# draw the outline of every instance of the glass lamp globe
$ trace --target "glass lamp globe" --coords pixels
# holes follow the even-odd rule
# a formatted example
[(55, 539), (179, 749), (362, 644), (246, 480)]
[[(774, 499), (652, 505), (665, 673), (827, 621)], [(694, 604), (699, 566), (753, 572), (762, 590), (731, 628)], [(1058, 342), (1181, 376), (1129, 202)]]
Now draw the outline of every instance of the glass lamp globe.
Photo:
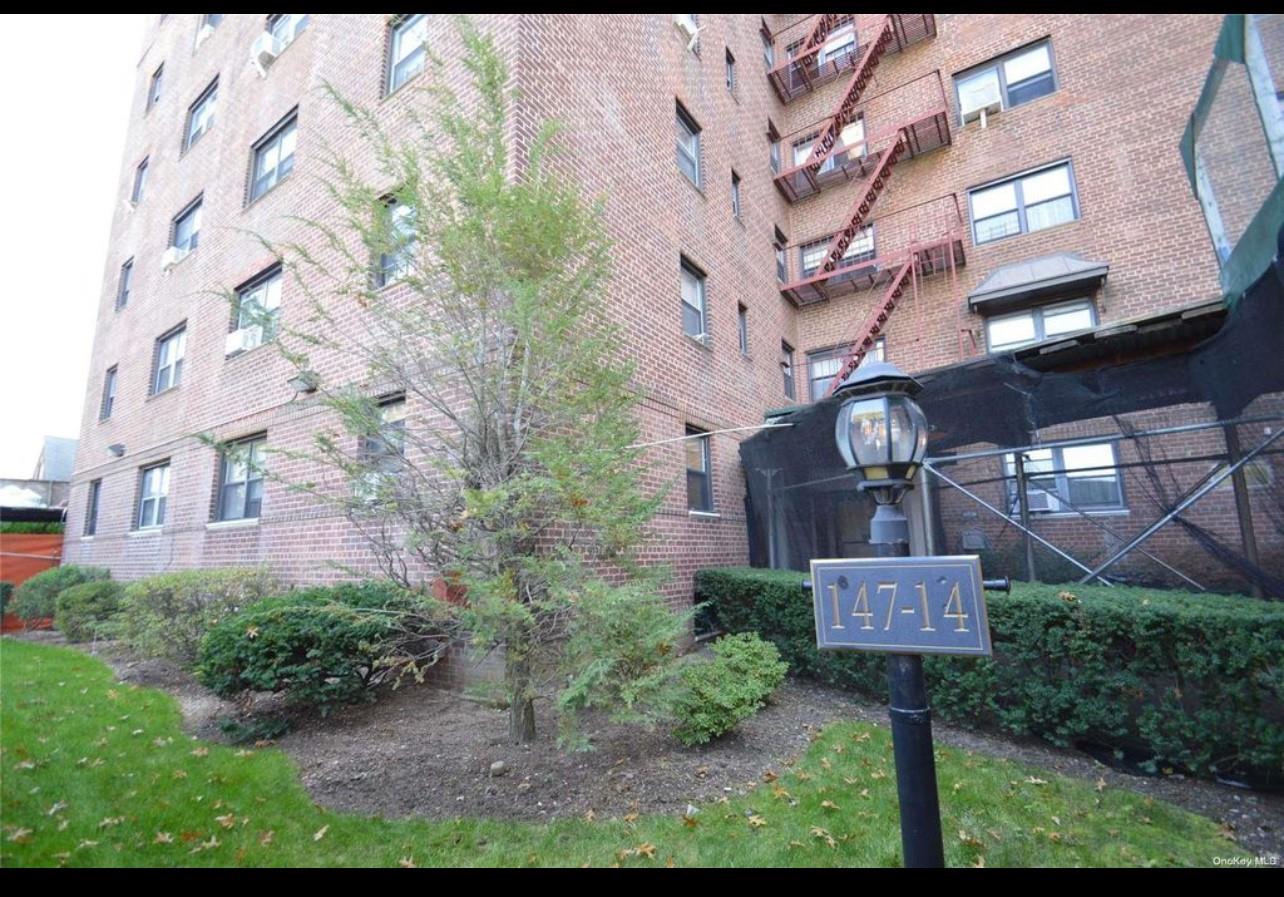
[(926, 453), (927, 425), (924, 414), (912, 397), (922, 386), (889, 363), (879, 362), (857, 368), (834, 392), (843, 399), (837, 415), (835, 434), (838, 449), (848, 467), (860, 477), (862, 488), (905, 486), (913, 479)]

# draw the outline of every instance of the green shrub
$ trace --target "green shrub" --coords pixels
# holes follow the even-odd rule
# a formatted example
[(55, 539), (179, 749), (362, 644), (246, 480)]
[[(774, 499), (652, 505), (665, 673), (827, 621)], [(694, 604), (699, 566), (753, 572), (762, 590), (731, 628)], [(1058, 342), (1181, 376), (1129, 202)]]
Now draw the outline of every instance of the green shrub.
[[(924, 664), (934, 710), (948, 720), (999, 727), (1014, 734), (1039, 736), (1063, 747), (1078, 740), (1095, 741), (1119, 751), (1144, 751), (1154, 766), (1171, 766), (1201, 773), (1253, 773), (1279, 776), (1284, 763), (1284, 606), (1247, 598), (1122, 587), (1013, 583), (1013, 593), (986, 596), (995, 655), (988, 659), (927, 657)], [(755, 631), (774, 642), (795, 672), (880, 699), (886, 699), (885, 659), (878, 654), (816, 650), (811, 595), (801, 588), (802, 573), (741, 568), (701, 571), (696, 578), (697, 599), (715, 602), (722, 623), (732, 632)]]
[(14, 610), (23, 620), (31, 621), (54, 617), (57, 607), (57, 597), (64, 589), (86, 582), (110, 579), (110, 571), (104, 568), (64, 565), (43, 571), (28, 579), (17, 588), (14, 598)]
[(117, 612), (123, 587), (118, 583), (108, 580), (87, 582), (69, 587), (60, 593), (56, 602), (55, 625), (71, 642), (87, 641), (99, 633), (101, 624)]
[(783, 680), (788, 668), (774, 645), (751, 633), (726, 636), (713, 645), (714, 659), (688, 665), (682, 672), (682, 692), (674, 709), (678, 724), (673, 734), (684, 744), (698, 746), (724, 734), (758, 711)]
[(182, 666), (189, 667), (196, 662), (201, 641), (208, 630), (219, 622), (280, 588), (276, 579), (266, 570), (251, 568), (227, 568), (221, 569), (185, 571), (161, 574), (133, 582), (126, 587), (116, 623), (119, 636), (134, 650), (144, 655), (172, 660)]
[(64, 530), (64, 523), (58, 522), (0, 521), (0, 534), (62, 534)]
[(14, 588), (12, 582), (0, 581), (0, 614), (8, 613), (10, 602), (13, 596)]
[(327, 710), (332, 704), (353, 702), (369, 696), (371, 689), (408, 660), (434, 648), (433, 607), (409, 592), (376, 583), (299, 590), (261, 600), (212, 627), (201, 646), (197, 677), (219, 695), (230, 696), (249, 690), (283, 692), (293, 701)]

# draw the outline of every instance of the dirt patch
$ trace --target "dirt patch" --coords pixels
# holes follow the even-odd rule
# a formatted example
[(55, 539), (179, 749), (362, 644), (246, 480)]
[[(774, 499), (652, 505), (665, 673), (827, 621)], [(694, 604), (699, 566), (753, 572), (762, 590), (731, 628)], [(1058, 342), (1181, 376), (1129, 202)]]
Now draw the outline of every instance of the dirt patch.
[[(646, 732), (592, 718), (585, 729), (596, 750), (565, 755), (556, 748), (555, 733), (544, 726), (533, 745), (517, 746), (507, 742), (507, 713), (439, 688), (419, 685), (382, 693), (376, 703), (342, 709), (326, 719), (310, 714), (291, 714), (292, 731), (276, 743), (298, 763), (303, 783), (318, 803), (331, 808), (388, 817), (421, 816), (431, 818), (484, 817), (537, 821), (592, 812), (599, 818), (631, 813), (680, 813), (688, 806), (742, 793), (768, 769), (778, 771), (805, 751), (812, 733), (835, 721), (856, 719), (886, 725), (886, 708), (837, 690), (790, 679), (759, 714), (722, 739), (701, 748), (684, 748), (664, 731)], [(1148, 778), (1120, 773), (1079, 752), (1060, 750), (1040, 742), (966, 730), (936, 721), (933, 730), (938, 743), (1027, 764), (1165, 800), (1229, 826), (1240, 845), (1259, 855), (1284, 851), (1284, 795), (1257, 793), (1179, 776)], [(211, 695), (187, 674), (165, 662), (135, 659), (117, 645), (99, 644), (95, 652), (125, 681), (166, 690), (180, 701), (189, 733), (213, 740), (226, 740), (217, 721), (238, 714), (238, 705)], [(283, 712), (279, 701), (257, 702), (255, 714)], [(60, 643), (60, 636), (39, 633), (27, 636)]]

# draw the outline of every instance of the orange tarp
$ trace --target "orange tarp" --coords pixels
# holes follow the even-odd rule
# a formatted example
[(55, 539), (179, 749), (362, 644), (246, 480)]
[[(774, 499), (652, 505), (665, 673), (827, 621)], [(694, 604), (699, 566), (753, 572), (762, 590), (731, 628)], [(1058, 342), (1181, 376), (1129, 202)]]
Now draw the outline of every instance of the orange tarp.
[[(14, 534), (0, 533), (0, 581), (11, 582), (15, 587), (41, 571), (60, 565), (63, 534)], [(14, 614), (4, 614), (3, 631), (8, 631), (22, 625)]]

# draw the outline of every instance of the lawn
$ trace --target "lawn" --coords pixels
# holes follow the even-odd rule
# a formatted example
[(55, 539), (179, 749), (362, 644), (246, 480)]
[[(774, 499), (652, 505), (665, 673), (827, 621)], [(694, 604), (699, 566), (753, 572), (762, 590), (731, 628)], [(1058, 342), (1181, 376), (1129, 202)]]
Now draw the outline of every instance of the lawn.
[[(795, 766), (770, 773), (749, 794), (702, 807), (691, 816), (563, 820), (544, 825), (465, 819), (451, 821), (387, 820), (324, 811), (311, 802), (286, 754), (274, 748), (246, 750), (195, 741), (181, 732), (178, 705), (165, 693), (117, 683), (107, 667), (82, 652), (6, 639), (0, 642), (0, 817), (2, 866), (504, 866), (523, 865), (832, 866), (897, 865), (900, 849), (890, 737), (886, 728), (853, 722), (827, 728)], [(937, 754), (947, 863), (954, 866), (1212, 865), (1215, 856), (1247, 856), (1208, 820), (1140, 795), (942, 747)]]

